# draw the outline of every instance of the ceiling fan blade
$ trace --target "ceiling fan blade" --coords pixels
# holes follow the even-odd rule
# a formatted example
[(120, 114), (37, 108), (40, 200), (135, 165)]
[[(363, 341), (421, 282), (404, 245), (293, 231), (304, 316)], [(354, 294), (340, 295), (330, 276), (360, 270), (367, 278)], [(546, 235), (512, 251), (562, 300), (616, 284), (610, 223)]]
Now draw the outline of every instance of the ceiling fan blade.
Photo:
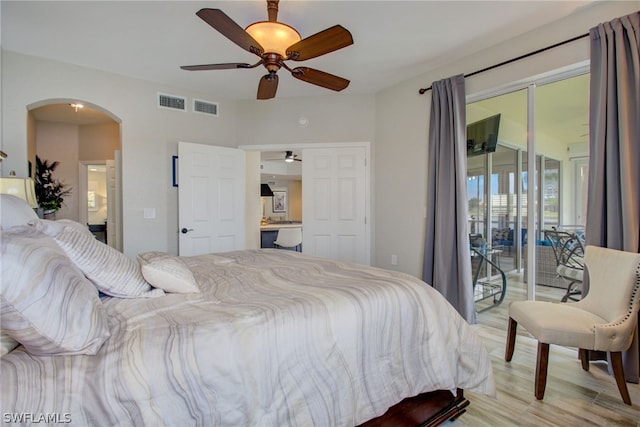
[(306, 38), (294, 44), (287, 48), (287, 53), (290, 60), (301, 61), (311, 59), (337, 50), (353, 44), (353, 39), (351, 33), (340, 25), (336, 25)]
[(257, 95), (257, 99), (262, 99), (262, 100), (274, 98), (277, 90), (279, 80), (278, 75), (274, 73), (270, 73), (262, 77), (259, 84)]
[(225, 13), (218, 9), (203, 8), (196, 13), (199, 17), (227, 38), (245, 50), (260, 56), (264, 49), (256, 40), (234, 21), (225, 14)]
[(235, 69), (244, 68), (252, 68), (251, 64), (243, 63), (221, 63), (219, 64), (211, 64), (197, 65), (181, 66), (180, 68), (184, 70), (192, 71), (213, 70)]
[(306, 67), (297, 67), (290, 71), (294, 77), (300, 80), (336, 91), (340, 91), (344, 89), (349, 85), (350, 81), (340, 77), (318, 70)]

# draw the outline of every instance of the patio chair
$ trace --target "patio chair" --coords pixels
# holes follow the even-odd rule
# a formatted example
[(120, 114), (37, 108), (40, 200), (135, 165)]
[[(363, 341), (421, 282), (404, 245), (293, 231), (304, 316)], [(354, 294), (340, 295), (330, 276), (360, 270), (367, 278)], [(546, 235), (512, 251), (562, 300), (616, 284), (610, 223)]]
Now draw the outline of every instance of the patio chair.
[(584, 270), (584, 247), (581, 238), (575, 233), (553, 229), (548, 230), (544, 230), (545, 237), (550, 243), (553, 250), (556, 261), (556, 274), (567, 283), (567, 290), (561, 301), (566, 302), (567, 300), (578, 301), (582, 292), (582, 286)]

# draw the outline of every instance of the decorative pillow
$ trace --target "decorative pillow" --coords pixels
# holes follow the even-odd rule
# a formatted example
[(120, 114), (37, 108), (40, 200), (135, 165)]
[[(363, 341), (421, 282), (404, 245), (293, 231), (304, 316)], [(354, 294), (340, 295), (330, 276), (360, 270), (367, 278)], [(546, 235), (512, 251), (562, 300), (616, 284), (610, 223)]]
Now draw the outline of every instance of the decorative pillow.
[[(214, 264), (218, 265), (221, 264), (228, 264), (234, 262), (235, 259), (224, 256), (208, 253), (208, 254), (192, 256), (183, 256), (178, 258), (188, 266), (195, 264), (205, 263), (209, 265)], [(141, 265), (151, 262), (163, 259), (176, 257), (176, 255), (160, 251), (149, 251), (147, 252), (139, 253), (137, 257), (138, 260)]]
[(28, 222), (29, 225), (34, 226), (38, 230), (49, 236), (54, 237), (65, 229), (67, 226), (79, 231), (91, 238), (96, 238), (87, 227), (78, 222), (67, 219), (62, 219), (55, 221), (40, 219), (36, 219)]
[(162, 289), (153, 289), (145, 280), (140, 271), (140, 266), (135, 261), (130, 259), (120, 252), (74, 228), (67, 226), (64, 230), (55, 235), (54, 239), (76, 266), (83, 271), (87, 278), (93, 282), (99, 290), (105, 294), (116, 297), (125, 298), (152, 297), (164, 295)]
[(147, 252), (140, 253), (137, 255), (137, 259), (141, 266), (155, 261), (159, 261), (175, 257), (176, 256), (166, 252), (158, 251), (149, 251)]
[(2, 260), (0, 298), (0, 319), (3, 333), (20, 343), (31, 353), (37, 355), (80, 354), (95, 354), (110, 335), (105, 311), (94, 286), (74, 266), (52, 239), (28, 225), (11, 228), (1, 233), (1, 254)]
[(11, 338), (9, 334), (3, 330), (0, 333), (0, 356), (7, 354), (17, 347), (19, 344), (18, 342)]
[(173, 256), (159, 257), (149, 262), (141, 262), (141, 271), (146, 281), (155, 287), (170, 293), (196, 293), (200, 292), (192, 272), (180, 258)]
[(35, 212), (26, 201), (15, 196), (7, 194), (0, 194), (0, 211), (1, 225), (0, 229), (6, 229), (14, 226), (27, 224), (30, 220), (39, 218)]

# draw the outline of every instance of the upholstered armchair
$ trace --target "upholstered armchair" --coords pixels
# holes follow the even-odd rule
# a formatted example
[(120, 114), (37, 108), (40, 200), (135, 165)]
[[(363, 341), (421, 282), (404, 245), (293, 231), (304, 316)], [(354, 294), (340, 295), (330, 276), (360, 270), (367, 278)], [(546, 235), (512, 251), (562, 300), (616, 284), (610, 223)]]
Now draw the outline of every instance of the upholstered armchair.
[(628, 350), (631, 345), (638, 320), (638, 310), (640, 306), (640, 254), (620, 251), (592, 246), (587, 246), (585, 254), (585, 272), (589, 279), (589, 293), (579, 302), (559, 303), (536, 301), (515, 301), (508, 307), (509, 322), (505, 356), (505, 361), (510, 362), (514, 353), (517, 325), (520, 324), (538, 340), (538, 349), (535, 382), (535, 395), (538, 400), (543, 399), (546, 385), (549, 345), (554, 344), (578, 348), (583, 370), (589, 370), (589, 351), (601, 351), (609, 353), (614, 376), (623, 401), (630, 406), (631, 402), (624, 375), (621, 352)]

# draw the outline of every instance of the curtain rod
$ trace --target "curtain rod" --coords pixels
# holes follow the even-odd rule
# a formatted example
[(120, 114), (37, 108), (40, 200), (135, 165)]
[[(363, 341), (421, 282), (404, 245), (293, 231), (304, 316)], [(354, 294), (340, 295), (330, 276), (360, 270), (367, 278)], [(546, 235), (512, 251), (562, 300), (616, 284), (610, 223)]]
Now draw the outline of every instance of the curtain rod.
[[(469, 74), (464, 75), (465, 78), (473, 76), (496, 68), (540, 53), (557, 47), (574, 41), (585, 37), (589, 36), (589, 32), (558, 43), (539, 49), (505, 61), (473, 72)], [(432, 85), (427, 88), (421, 88), (418, 93), (421, 95), (428, 91), (432, 89)]]

